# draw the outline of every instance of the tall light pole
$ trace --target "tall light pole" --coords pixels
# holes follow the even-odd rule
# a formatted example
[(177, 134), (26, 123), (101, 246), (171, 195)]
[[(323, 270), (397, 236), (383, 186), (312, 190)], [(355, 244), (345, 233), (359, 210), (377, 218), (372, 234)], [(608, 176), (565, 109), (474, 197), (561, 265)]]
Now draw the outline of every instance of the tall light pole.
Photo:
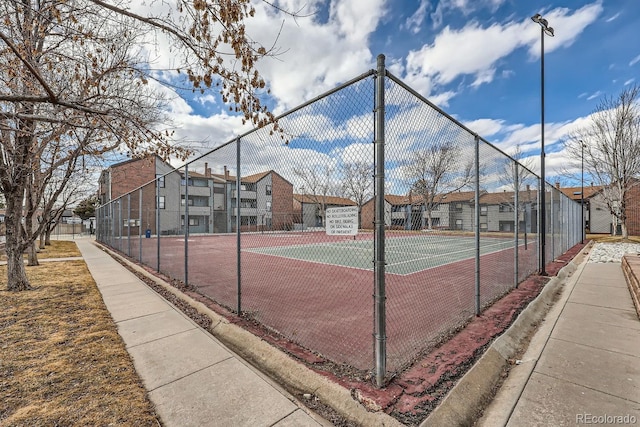
[(548, 21), (539, 14), (536, 14), (530, 18), (540, 25), (541, 31), (541, 96), (541, 151), (540, 160), (541, 164), (540, 169), (541, 176), (540, 193), (540, 206), (538, 210), (540, 218), (540, 232), (539, 255), (540, 275), (547, 275), (545, 268), (546, 255), (546, 228), (545, 171), (545, 145), (544, 140), (545, 136), (544, 129), (544, 112), (545, 108), (544, 95), (544, 34), (554, 37), (554, 32), (553, 28), (549, 26)]
[(581, 234), (581, 243), (585, 244), (584, 243), (585, 237), (585, 232), (584, 207), (584, 149), (585, 143), (581, 140), (579, 140), (581, 147), (581, 204), (580, 202), (581, 208), (581, 227), (582, 225)]

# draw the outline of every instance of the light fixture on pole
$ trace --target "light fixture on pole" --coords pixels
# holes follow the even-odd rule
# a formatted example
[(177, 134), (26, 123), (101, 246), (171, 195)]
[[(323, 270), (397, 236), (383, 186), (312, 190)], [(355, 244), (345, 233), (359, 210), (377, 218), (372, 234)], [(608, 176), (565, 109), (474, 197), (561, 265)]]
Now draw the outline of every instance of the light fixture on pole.
[(544, 121), (545, 123), (544, 114), (545, 107), (544, 98), (544, 38), (545, 34), (552, 37), (554, 36), (554, 32), (553, 28), (549, 26), (548, 21), (539, 14), (536, 14), (530, 18), (540, 25), (541, 31), (541, 122), (541, 129), (540, 182), (540, 206), (538, 210), (540, 218), (540, 226), (539, 259), (540, 275), (546, 275), (545, 265), (546, 261), (546, 225), (545, 168)]

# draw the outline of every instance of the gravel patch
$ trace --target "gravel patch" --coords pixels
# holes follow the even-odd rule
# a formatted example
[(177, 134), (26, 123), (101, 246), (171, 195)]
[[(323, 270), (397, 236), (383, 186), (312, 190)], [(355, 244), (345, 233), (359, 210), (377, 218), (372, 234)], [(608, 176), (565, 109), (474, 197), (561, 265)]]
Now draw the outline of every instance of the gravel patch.
[(589, 263), (602, 263), (615, 262), (619, 263), (624, 255), (631, 254), (633, 255), (640, 254), (640, 244), (636, 243), (596, 243), (590, 252)]

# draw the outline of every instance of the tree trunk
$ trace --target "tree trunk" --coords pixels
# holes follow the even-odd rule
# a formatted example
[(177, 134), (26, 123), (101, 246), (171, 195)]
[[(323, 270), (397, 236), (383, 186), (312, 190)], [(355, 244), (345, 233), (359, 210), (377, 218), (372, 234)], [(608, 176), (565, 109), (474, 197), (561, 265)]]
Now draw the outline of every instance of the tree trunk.
[(28, 255), (28, 261), (27, 265), (30, 266), (38, 266), (39, 264), (38, 258), (37, 255), (37, 247), (34, 240), (29, 246), (27, 251)]
[(10, 291), (23, 291), (32, 289), (28, 280), (21, 251), (15, 251), (15, 247), (8, 246), (6, 247), (7, 259), (7, 271), (8, 275), (7, 290)]
[(26, 275), (23, 258), (24, 247), (21, 241), (22, 198), (20, 193), (16, 195), (11, 193), (6, 196), (7, 201), (6, 218), (6, 243), (7, 265), (7, 291), (22, 291), (32, 289), (29, 281)]
[(51, 239), (52, 227), (50, 226), (48, 226), (45, 231), (45, 244), (46, 246), (50, 246), (51, 244)]

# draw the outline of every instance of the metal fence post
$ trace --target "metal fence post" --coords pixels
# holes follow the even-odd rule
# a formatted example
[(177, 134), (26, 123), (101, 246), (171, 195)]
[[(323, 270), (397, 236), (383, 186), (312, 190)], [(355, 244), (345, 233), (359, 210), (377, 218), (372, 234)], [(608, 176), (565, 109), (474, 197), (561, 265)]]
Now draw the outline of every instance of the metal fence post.
[(519, 268), (519, 209), (519, 191), (520, 187), (519, 180), (519, 166), (517, 162), (514, 162), (514, 176), (515, 180), (514, 185), (514, 207), (515, 205), (514, 213), (515, 218), (514, 247), (514, 288), (518, 288)]
[(127, 239), (128, 243), (127, 256), (131, 256), (131, 221), (130, 222), (131, 216), (131, 193), (128, 193), (127, 196), (128, 205), (127, 230)]
[(189, 181), (188, 162), (185, 166), (185, 209), (184, 222), (185, 226), (184, 235), (184, 270), (185, 268), (184, 275), (185, 285), (188, 285), (188, 248), (189, 226)]
[(546, 217), (549, 218), (550, 223), (551, 245), (551, 260), (554, 260), (556, 255), (555, 253), (556, 249), (556, 225), (557, 220), (555, 211), (556, 211), (554, 204), (554, 197), (555, 187), (552, 187), (550, 194), (550, 215)]
[(123, 252), (123, 246), (122, 242), (123, 238), (122, 228), (123, 224), (122, 215), (122, 203), (123, 199), (122, 197), (118, 199), (118, 216), (119, 214), (118, 221), (118, 248), (120, 252)]
[(242, 307), (241, 304), (241, 295), (242, 291), (241, 282), (241, 235), (240, 231), (241, 223), (241, 207), (240, 203), (241, 195), (241, 159), (240, 138), (237, 138), (236, 143), (236, 246), (237, 274), (237, 312), (240, 316)]
[(479, 149), (480, 139), (478, 135), (475, 135), (475, 153), (474, 157), (475, 169), (475, 214), (476, 218), (475, 237), (475, 315), (480, 316), (480, 223), (480, 205), (479, 201), (480, 195), (480, 182)]
[(540, 274), (543, 275), (545, 274), (545, 263), (541, 241), (542, 235), (545, 231), (542, 224), (541, 220), (542, 214), (543, 216), (542, 210), (546, 208), (542, 204), (543, 198), (542, 194), (545, 190), (545, 185), (541, 178), (538, 178), (538, 187), (537, 202), (538, 206), (537, 213), (537, 229), (538, 234), (536, 242), (537, 253), (538, 257), (538, 266)]
[(385, 190), (384, 160), (385, 128), (385, 99), (384, 95), (385, 83), (385, 56), (380, 54), (377, 58), (377, 69), (375, 98), (376, 102), (375, 109), (375, 118), (376, 122), (375, 137), (375, 236), (374, 286), (375, 292), (374, 298), (375, 302), (374, 307), (375, 324), (374, 328), (375, 342), (375, 361), (376, 381), (377, 387), (383, 387), (386, 368), (386, 306), (385, 283)]
[(160, 273), (160, 254), (161, 250), (160, 243), (160, 233), (161, 235), (160, 228), (161, 224), (160, 223), (160, 202), (159, 204), (160, 198), (160, 178), (156, 178), (155, 184), (156, 186), (156, 225), (157, 247), (157, 267), (156, 271)]
[(143, 242), (142, 237), (142, 231), (143, 217), (142, 213), (143, 207), (143, 188), (145, 187), (141, 187), (139, 191), (139, 222), (138, 226), (139, 230), (139, 260), (141, 264), (142, 262), (142, 246)]

